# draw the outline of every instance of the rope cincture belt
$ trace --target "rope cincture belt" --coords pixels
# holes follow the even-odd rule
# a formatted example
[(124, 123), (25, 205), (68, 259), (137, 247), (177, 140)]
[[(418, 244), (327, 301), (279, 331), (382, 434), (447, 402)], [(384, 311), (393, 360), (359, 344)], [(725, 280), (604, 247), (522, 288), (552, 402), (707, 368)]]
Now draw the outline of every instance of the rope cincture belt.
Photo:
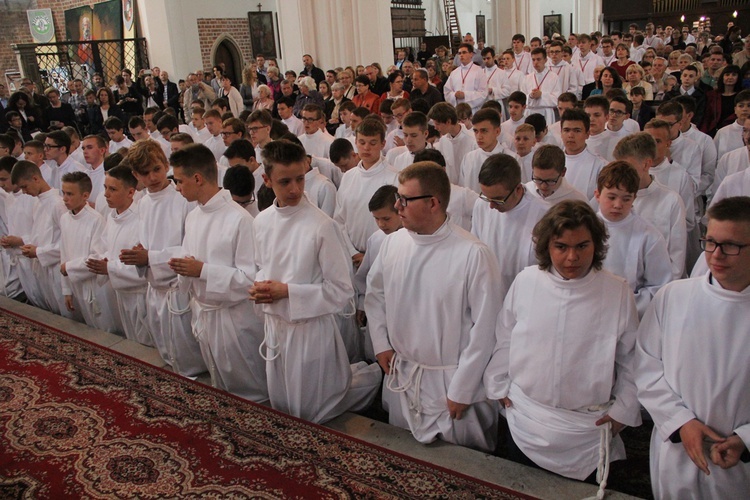
[(457, 364), (452, 365), (436, 366), (426, 365), (413, 362), (413, 366), (409, 371), (406, 379), (401, 385), (397, 385), (396, 376), (399, 371), (399, 366), (408, 360), (402, 360), (398, 354), (394, 353), (389, 367), (390, 371), (386, 385), (388, 389), (395, 393), (404, 393), (410, 388), (414, 387), (414, 399), (409, 401), (409, 408), (414, 411), (418, 420), (421, 419), (422, 410), (421, 401), (421, 379), (425, 370), (437, 371), (450, 370), (458, 368)]

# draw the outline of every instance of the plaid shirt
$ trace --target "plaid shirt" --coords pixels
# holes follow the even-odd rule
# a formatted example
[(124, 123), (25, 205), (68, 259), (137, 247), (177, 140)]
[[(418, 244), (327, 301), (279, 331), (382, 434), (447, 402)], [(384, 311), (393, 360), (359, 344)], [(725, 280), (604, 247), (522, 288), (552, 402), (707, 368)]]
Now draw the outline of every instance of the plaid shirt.
[(71, 93), (68, 98), (68, 102), (75, 111), (82, 107), (86, 105), (85, 97), (83, 94), (77, 95)]

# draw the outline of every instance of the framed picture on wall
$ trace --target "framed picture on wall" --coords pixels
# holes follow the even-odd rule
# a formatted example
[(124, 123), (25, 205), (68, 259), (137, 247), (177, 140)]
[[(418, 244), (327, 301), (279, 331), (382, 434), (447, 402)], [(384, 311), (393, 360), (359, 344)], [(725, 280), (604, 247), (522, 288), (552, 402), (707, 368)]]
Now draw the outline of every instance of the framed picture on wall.
[(476, 40), (477, 42), (481, 41), (486, 42), (486, 34), (485, 15), (476, 15)]
[(248, 12), (250, 36), (252, 46), (253, 54), (262, 54), (267, 58), (274, 58), (278, 57), (274, 25), (273, 12)]
[(549, 15), (543, 15), (543, 32), (550, 40), (555, 33), (562, 35), (562, 14), (553, 14)]

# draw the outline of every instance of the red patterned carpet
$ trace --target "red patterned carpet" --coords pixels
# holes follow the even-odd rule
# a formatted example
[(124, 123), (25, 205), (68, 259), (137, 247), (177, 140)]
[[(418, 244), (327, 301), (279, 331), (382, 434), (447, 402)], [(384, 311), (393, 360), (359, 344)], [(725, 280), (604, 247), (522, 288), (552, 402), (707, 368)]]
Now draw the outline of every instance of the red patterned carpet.
[(530, 497), (437, 468), (242, 400), (0, 309), (0, 499), (13, 498), (322, 498), (487, 498), (518, 499)]

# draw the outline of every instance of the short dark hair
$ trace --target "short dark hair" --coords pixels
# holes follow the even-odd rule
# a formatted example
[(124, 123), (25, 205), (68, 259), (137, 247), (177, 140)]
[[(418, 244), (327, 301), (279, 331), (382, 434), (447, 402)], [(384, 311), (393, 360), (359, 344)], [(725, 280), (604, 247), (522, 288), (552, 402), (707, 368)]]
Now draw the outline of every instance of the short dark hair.
[(273, 117), (269, 111), (264, 109), (259, 109), (261, 110), (256, 110), (251, 113), (246, 120), (247, 124), (254, 122), (258, 122), (265, 126), (271, 126), (273, 122)]
[(456, 124), (458, 120), (457, 114), (454, 106), (446, 102), (438, 102), (430, 110), (428, 114), (428, 118), (440, 123), (445, 123)]
[(518, 34), (513, 35), (512, 40), (513, 41), (519, 40), (523, 43), (525, 43), (525, 36), (522, 34), (518, 33)]
[(489, 121), (493, 127), (501, 127), (502, 119), (500, 115), (497, 111), (493, 109), (485, 108), (478, 111), (473, 115), (471, 120), (474, 125), (484, 121)]
[(253, 174), (250, 169), (242, 165), (239, 165), (228, 168), (223, 179), (223, 187), (229, 191), (231, 195), (242, 197), (247, 196), (255, 192), (255, 180)]
[(93, 185), (91, 180), (89, 176), (84, 172), (78, 171), (70, 172), (64, 174), (61, 178), (61, 183), (72, 183), (77, 185), (80, 189), (82, 193), (91, 193)]
[(427, 116), (423, 113), (419, 112), (412, 112), (404, 118), (402, 126), (405, 127), (417, 127), (423, 131), (427, 130), (428, 126), (428, 120)]
[(438, 149), (430, 148), (426, 148), (421, 151), (416, 153), (414, 156), (414, 162), (420, 162), (424, 161), (433, 162), (443, 167), (446, 167), (446, 161), (442, 153)]
[(588, 107), (598, 107), (602, 109), (606, 114), (609, 110), (609, 102), (606, 97), (599, 95), (595, 95), (593, 96), (589, 96), (584, 102), (584, 109)]
[(565, 168), (566, 157), (562, 149), (556, 145), (548, 144), (542, 144), (534, 153), (532, 159), (532, 168), (539, 168), (543, 170), (555, 170), (556, 172), (561, 174)]
[(378, 136), (382, 142), (385, 138), (386, 132), (386, 128), (382, 121), (378, 119), (368, 119), (370, 118), (364, 120), (357, 128), (356, 135), (360, 135), (370, 137)]
[(57, 146), (61, 146), (65, 149), (65, 153), (69, 154), (72, 143), (71, 137), (62, 130), (57, 130), (47, 134), (47, 138), (53, 140)]
[(529, 124), (533, 126), (535, 131), (535, 134), (538, 135), (544, 132), (547, 128), (547, 123), (545, 118), (543, 114), (538, 113), (534, 113), (527, 116), (524, 121), (525, 124)]
[(586, 202), (578, 200), (565, 200), (556, 204), (538, 221), (533, 230), (532, 236), (535, 246), (535, 252), (539, 268), (546, 271), (551, 271), (552, 263), (549, 251), (549, 246), (553, 238), (560, 237), (567, 230), (574, 230), (582, 226), (588, 229), (591, 235), (595, 250), (592, 268), (600, 271), (607, 252), (607, 246), (606, 242), (608, 237), (606, 227), (593, 210)]
[(397, 212), (395, 205), (395, 195), (398, 191), (397, 187), (389, 184), (385, 184), (377, 189), (368, 202), (368, 210), (371, 212), (385, 208), (390, 208), (393, 212)]
[(119, 180), (129, 188), (136, 188), (138, 182), (134, 175), (132, 170), (129, 165), (123, 162), (107, 171), (106, 175)]
[(515, 102), (520, 104), (525, 107), (527, 100), (526, 94), (520, 91), (513, 91), (508, 98), (509, 103), (510, 102)]
[(228, 159), (241, 158), (246, 161), (255, 158), (255, 149), (250, 141), (246, 139), (236, 139), (228, 146), (223, 155)]
[(589, 132), (590, 126), (590, 119), (583, 109), (576, 108), (564, 110), (561, 120), (561, 128), (566, 121), (579, 121), (583, 122), (584, 126), (586, 132)]
[(116, 130), (121, 131), (124, 129), (124, 125), (122, 121), (117, 116), (112, 116), (107, 119), (104, 123), (104, 128), (107, 130)]
[(11, 173), (14, 166), (18, 161), (15, 157), (8, 155), (9, 156), (0, 157), (0, 171), (4, 171), (10, 173)]
[(15, 163), (11, 172), (11, 183), (17, 185), (22, 180), (30, 179), (34, 176), (42, 177), (41, 171), (37, 165), (27, 160), (20, 160)]
[(191, 144), (171, 154), (169, 161), (174, 168), (183, 168), (188, 175), (199, 174), (207, 181), (213, 183), (218, 183), (218, 169), (215, 158), (211, 150), (202, 144)]
[(481, 185), (488, 186), (492, 186), (500, 184), (510, 190), (514, 189), (521, 181), (521, 168), (517, 160), (513, 157), (504, 153), (500, 153), (489, 156), (482, 165), (478, 175), (478, 180)]
[(713, 220), (739, 222), (750, 224), (750, 197), (746, 196), (736, 196), (722, 199), (714, 204), (707, 210), (708, 221)]
[(344, 138), (336, 138), (331, 144), (329, 150), (329, 157), (330, 161), (336, 164), (338, 163), (346, 157), (350, 156), (354, 152), (354, 148), (352, 144), (348, 139)]
[(621, 188), (627, 192), (635, 195), (639, 191), (640, 179), (639, 174), (631, 164), (626, 161), (618, 160), (610, 163), (601, 170), (597, 178), (597, 189), (600, 195), (604, 188), (608, 188), (612, 189)]
[(679, 122), (683, 116), (683, 109), (681, 105), (677, 102), (671, 100), (662, 103), (658, 107), (656, 113), (657, 115), (666, 116), (674, 116)]
[(263, 148), (262, 153), (263, 163), (266, 174), (270, 177), (273, 169), (275, 165), (290, 165), (294, 163), (302, 162), (306, 161), (307, 157), (305, 150), (302, 146), (286, 141), (281, 141), (277, 140), (269, 143)]
[(179, 123), (176, 117), (172, 116), (168, 114), (164, 114), (158, 121), (156, 124), (158, 131), (167, 128), (171, 131), (179, 128)]

